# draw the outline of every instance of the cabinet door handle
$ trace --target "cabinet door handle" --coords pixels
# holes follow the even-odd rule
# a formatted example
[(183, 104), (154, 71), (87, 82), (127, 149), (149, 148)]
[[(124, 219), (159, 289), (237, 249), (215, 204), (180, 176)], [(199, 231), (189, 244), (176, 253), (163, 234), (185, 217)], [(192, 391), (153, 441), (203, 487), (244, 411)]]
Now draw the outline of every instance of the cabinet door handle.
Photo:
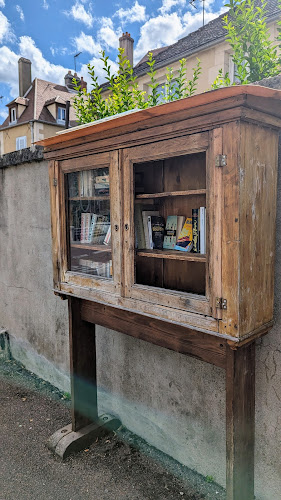
[(126, 231), (130, 230), (129, 229), (129, 224), (125, 224), (125, 226), (124, 226)]
[(119, 227), (116, 223), (114, 226), (115, 231), (118, 231), (119, 229)]

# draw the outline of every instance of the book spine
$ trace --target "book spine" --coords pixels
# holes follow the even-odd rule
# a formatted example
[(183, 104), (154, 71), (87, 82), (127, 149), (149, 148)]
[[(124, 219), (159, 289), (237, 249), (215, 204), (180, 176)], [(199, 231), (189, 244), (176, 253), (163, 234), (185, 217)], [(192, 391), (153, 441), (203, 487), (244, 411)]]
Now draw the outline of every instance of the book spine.
[(148, 231), (147, 216), (144, 214), (142, 214), (143, 220), (143, 224), (145, 240), (145, 248), (148, 249), (150, 248), (149, 243), (149, 235)]
[(137, 246), (138, 249), (145, 249), (146, 247), (145, 237), (144, 230), (141, 208), (138, 204), (135, 207), (135, 231)]
[(86, 214), (84, 213), (82, 213), (81, 216), (81, 228), (80, 241), (81, 243), (85, 243), (85, 221), (86, 223), (85, 218)]
[(152, 231), (151, 216), (148, 216), (147, 219), (148, 232), (149, 240), (149, 249), (153, 249), (153, 242), (152, 235)]
[(197, 209), (192, 209), (192, 222), (193, 242), (193, 252), (196, 253), (200, 253), (199, 244), (199, 210)]
[(200, 207), (200, 252), (202, 254), (206, 254), (206, 208), (204, 207)]

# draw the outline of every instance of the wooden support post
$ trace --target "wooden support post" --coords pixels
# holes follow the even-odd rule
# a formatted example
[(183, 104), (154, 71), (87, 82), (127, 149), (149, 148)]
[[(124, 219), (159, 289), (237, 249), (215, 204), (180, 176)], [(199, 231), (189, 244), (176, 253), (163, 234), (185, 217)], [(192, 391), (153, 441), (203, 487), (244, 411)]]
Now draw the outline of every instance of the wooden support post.
[(72, 413), (72, 430), (77, 431), (93, 422), (97, 421), (98, 417), (97, 410), (96, 364), (95, 326), (81, 319), (81, 300), (76, 298), (71, 297), (69, 300), (69, 319), (70, 341), (70, 367), (71, 379)]
[(254, 437), (255, 415), (255, 341), (235, 350), (227, 346), (226, 381), (226, 450), (227, 466), (226, 470), (227, 480), (227, 500), (254, 500)]

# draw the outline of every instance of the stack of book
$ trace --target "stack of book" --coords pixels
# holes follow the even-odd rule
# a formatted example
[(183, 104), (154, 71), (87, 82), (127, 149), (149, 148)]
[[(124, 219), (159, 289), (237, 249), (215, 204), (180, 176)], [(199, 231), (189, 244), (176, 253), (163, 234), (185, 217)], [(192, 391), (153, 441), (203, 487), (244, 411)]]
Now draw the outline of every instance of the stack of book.
[(109, 175), (104, 175), (106, 176), (97, 176), (95, 179), (94, 187), (95, 191), (95, 194), (99, 196), (109, 195)]
[(140, 205), (135, 204), (135, 228), (136, 248), (141, 249), (174, 250), (206, 254), (206, 207), (200, 207), (196, 209), (192, 209), (192, 218), (183, 216), (173, 215), (169, 215), (166, 220), (161, 216), (157, 210), (142, 210)]
[(87, 170), (76, 172), (72, 172), (68, 174), (68, 189), (69, 197), (71, 198), (80, 196), (81, 198), (85, 198), (92, 197), (96, 195), (101, 196), (109, 195), (109, 176), (107, 173), (102, 175), (97, 175), (97, 173), (108, 172), (108, 169), (98, 169), (98, 171), (91, 170)]
[(110, 260), (106, 262), (97, 262), (90, 259), (79, 258), (79, 272), (105, 277), (109, 278), (112, 277), (112, 260)]
[(81, 213), (81, 224), (80, 228), (75, 228), (75, 232), (71, 226), (71, 241), (80, 241), (83, 245), (83, 243), (100, 245), (104, 244), (109, 246), (111, 239), (111, 232), (110, 219), (109, 215), (98, 215), (94, 213)]

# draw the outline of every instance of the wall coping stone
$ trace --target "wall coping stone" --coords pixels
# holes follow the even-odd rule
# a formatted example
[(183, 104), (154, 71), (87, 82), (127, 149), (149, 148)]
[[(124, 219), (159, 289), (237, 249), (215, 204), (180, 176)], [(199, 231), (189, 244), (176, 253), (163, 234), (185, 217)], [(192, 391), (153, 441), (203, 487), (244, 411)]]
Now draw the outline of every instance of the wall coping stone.
[(0, 158), (0, 168), (4, 168), (21, 164), (41, 161), (44, 159), (43, 152), (43, 146), (36, 145), (29, 148), (22, 149), (18, 151), (14, 151), (3, 155)]

